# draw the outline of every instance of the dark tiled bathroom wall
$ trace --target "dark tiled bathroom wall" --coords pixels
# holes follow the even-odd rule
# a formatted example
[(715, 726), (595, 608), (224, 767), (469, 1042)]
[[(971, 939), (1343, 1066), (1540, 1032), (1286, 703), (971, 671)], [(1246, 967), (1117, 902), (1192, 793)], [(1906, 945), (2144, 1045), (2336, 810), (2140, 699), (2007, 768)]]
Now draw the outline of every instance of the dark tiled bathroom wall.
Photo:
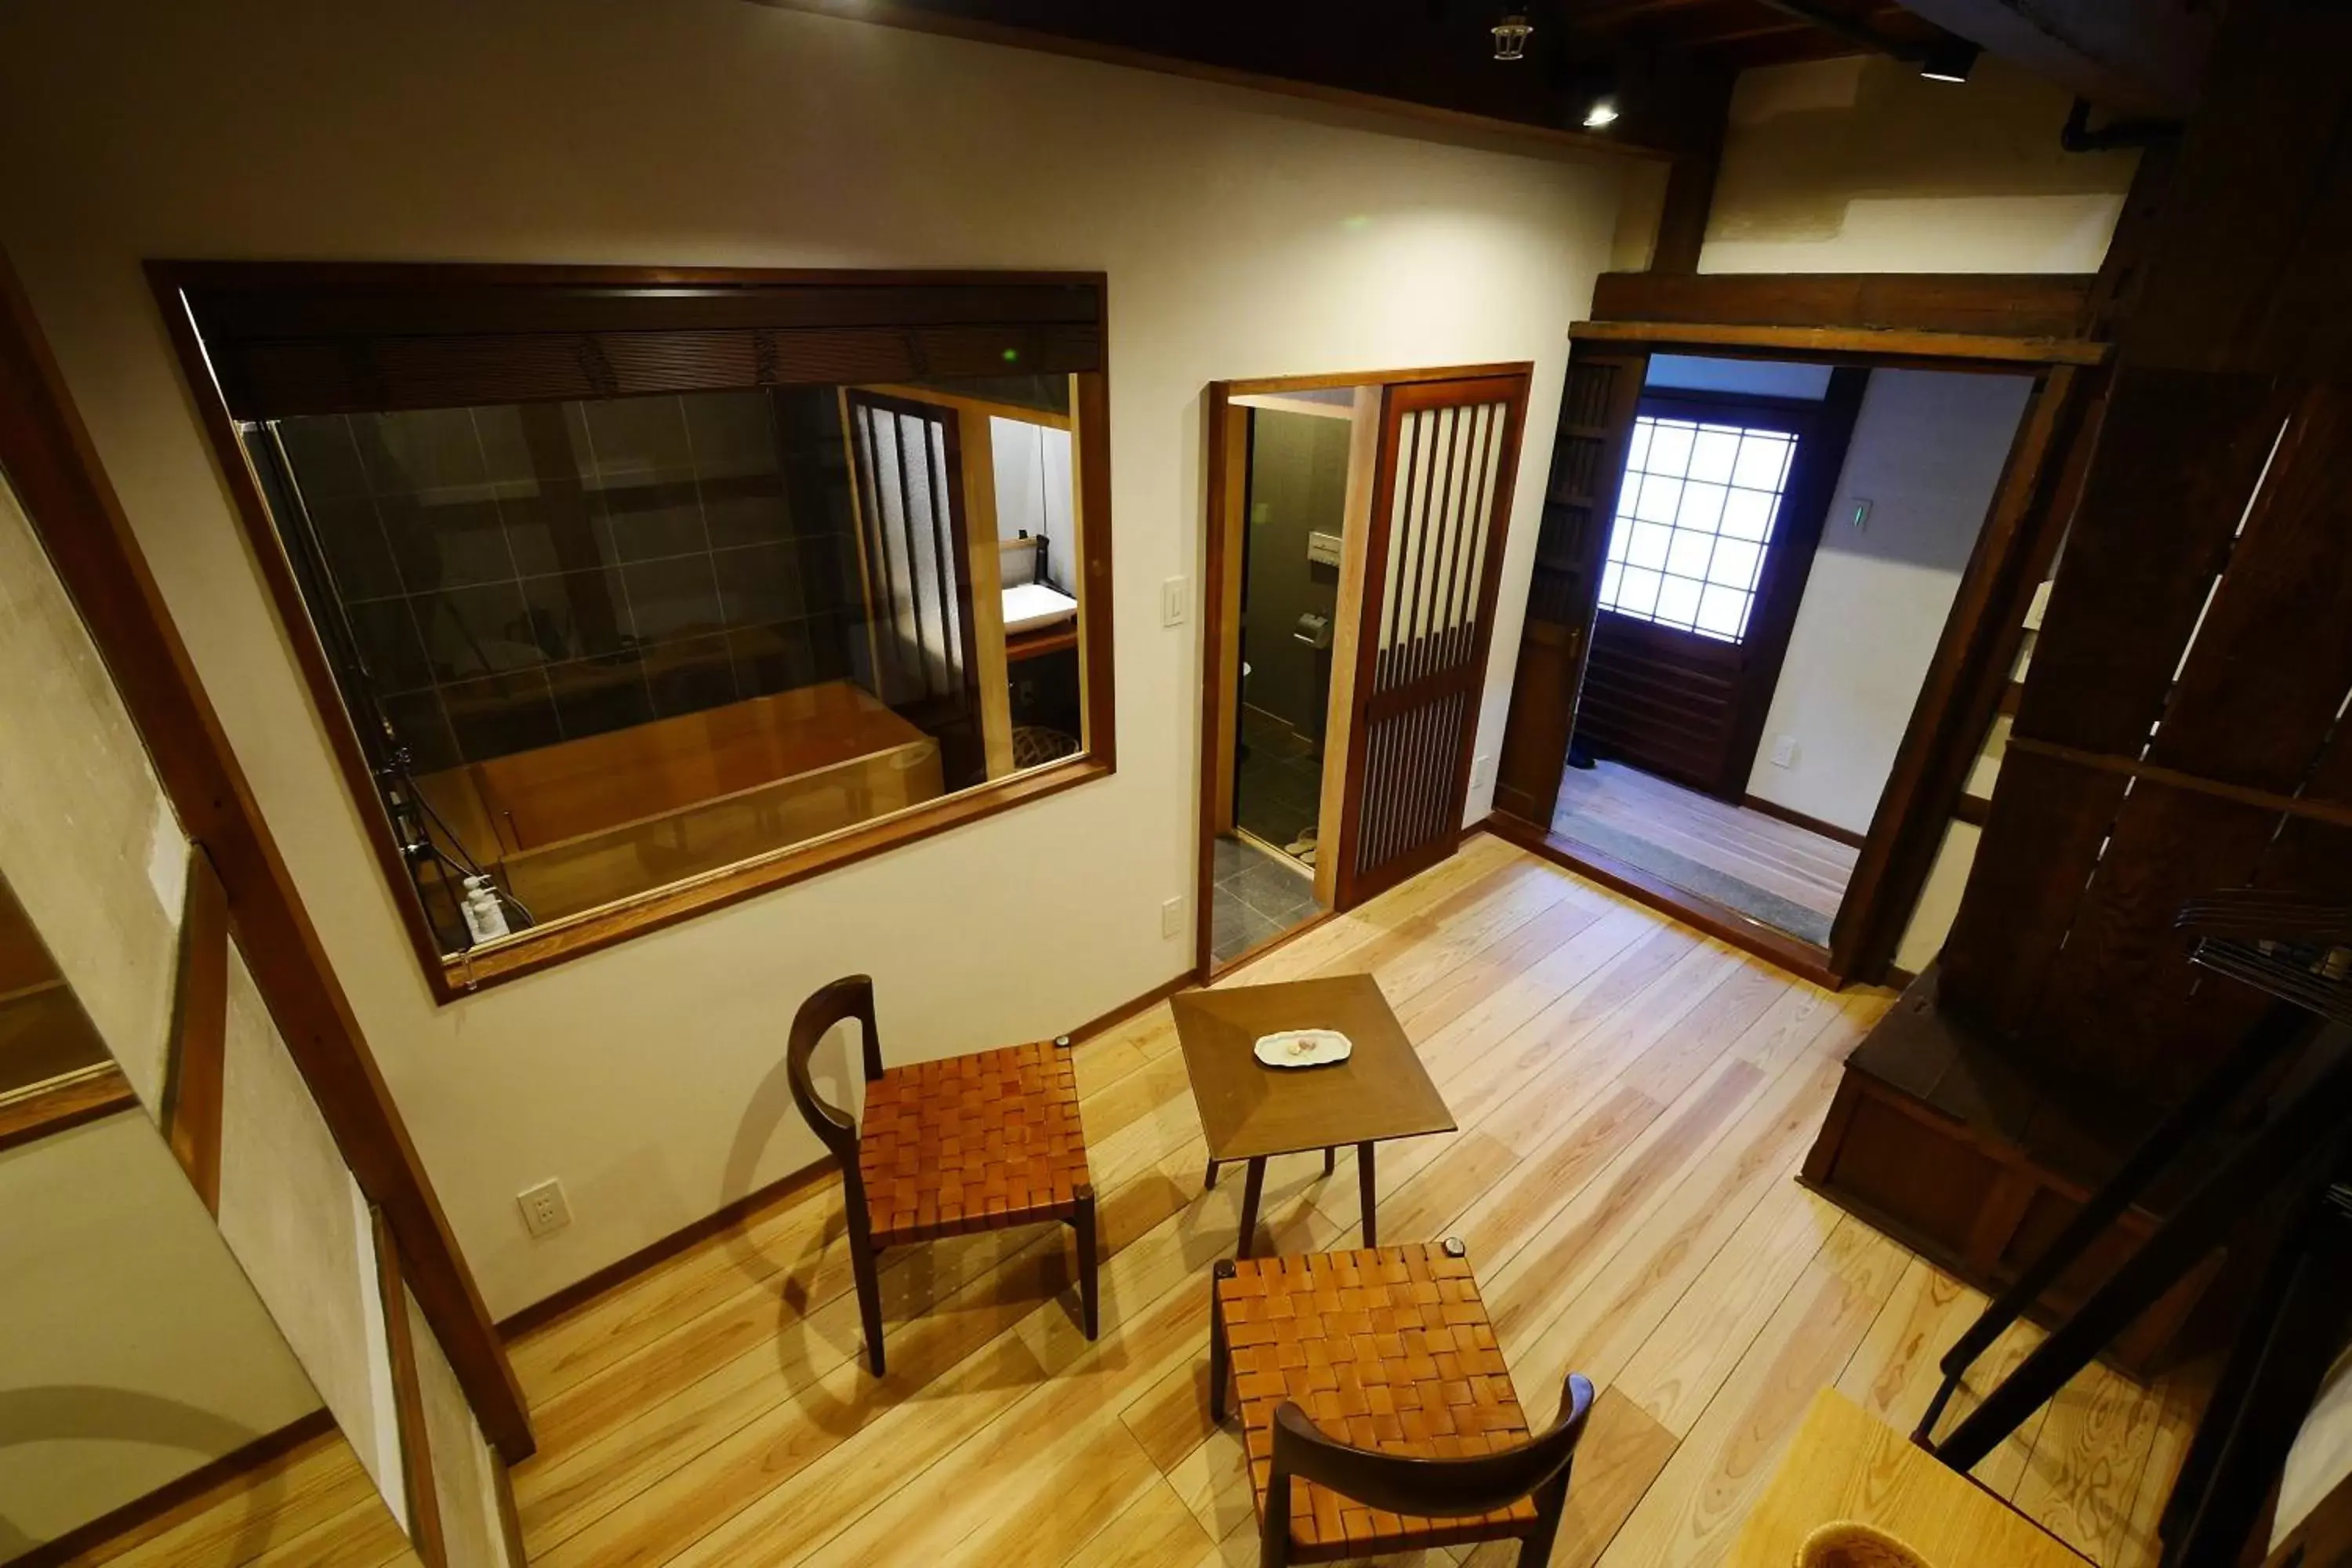
[(860, 673), (865, 661), (850, 484), (833, 388), (810, 388), (281, 420), (277, 433), (358, 653), (387, 716), (420, 773)]

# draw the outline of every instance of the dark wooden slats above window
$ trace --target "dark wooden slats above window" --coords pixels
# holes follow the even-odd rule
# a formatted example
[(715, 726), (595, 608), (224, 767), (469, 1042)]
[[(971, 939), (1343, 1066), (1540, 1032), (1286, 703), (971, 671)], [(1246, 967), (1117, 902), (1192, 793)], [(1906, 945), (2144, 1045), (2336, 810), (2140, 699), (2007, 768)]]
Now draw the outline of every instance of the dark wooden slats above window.
[(1102, 285), (1092, 279), (956, 278), (897, 287), (747, 274), (730, 283), (698, 279), (621, 288), (574, 268), (499, 269), (500, 280), (452, 286), (443, 268), (431, 285), (401, 282), (397, 268), (328, 265), (237, 269), (234, 284), (205, 264), (163, 264), (155, 271), (193, 317), (230, 412), (239, 419), (622, 396), (811, 383), (902, 382), (937, 376), (1082, 373), (1104, 368)]

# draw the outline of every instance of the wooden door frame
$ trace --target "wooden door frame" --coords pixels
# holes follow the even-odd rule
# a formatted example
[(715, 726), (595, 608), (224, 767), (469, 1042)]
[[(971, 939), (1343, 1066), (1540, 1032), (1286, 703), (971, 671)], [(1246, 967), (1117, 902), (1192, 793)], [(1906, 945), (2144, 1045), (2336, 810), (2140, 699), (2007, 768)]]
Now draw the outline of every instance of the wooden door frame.
[[(1212, 979), (1213, 841), (1232, 809), (1232, 772), (1238, 723), (1239, 592), (1242, 549), (1246, 538), (1247, 405), (1234, 403), (1237, 397), (1308, 391), (1357, 390), (1344, 512), (1349, 523), (1370, 516), (1381, 394), (1390, 386), (1533, 373), (1529, 361), (1443, 367), (1307, 374), (1213, 381), (1203, 400), (1205, 478), (1202, 605), (1201, 748), (1195, 846), (1193, 978), (1202, 984)], [(1362, 614), (1363, 530), (1345, 529), (1340, 590), (1333, 621), (1332, 686), (1327, 708), (1323, 796), (1318, 820), (1336, 821), (1335, 807), (1344, 802), (1357, 637)], [(1336, 860), (1318, 853), (1316, 884), (1325, 920), (1337, 910)]]
[[(1634, 352), (1967, 373), (2032, 374), (2036, 378), (1826, 946), (1792, 939), (1619, 864), (1593, 865), (1550, 836), (1549, 824), (1496, 823), (1507, 835), (1783, 967), (1831, 985), (1883, 980), (1933, 864), (2021, 645), (2024, 612), (2064, 532), (2105, 384), (2109, 345), (2064, 332), (2069, 299), (2087, 321), (2091, 279), (2072, 277), (1824, 275), (1816, 278), (1723, 275), (1655, 282), (1645, 274), (1606, 275), (1596, 288), (1595, 307), (1618, 316), (1572, 324), (1571, 342)], [(1580, 692), (1592, 616), (1588, 606), (1569, 689)], [(2008, 320), (2023, 330), (2012, 336), (1980, 330)]]

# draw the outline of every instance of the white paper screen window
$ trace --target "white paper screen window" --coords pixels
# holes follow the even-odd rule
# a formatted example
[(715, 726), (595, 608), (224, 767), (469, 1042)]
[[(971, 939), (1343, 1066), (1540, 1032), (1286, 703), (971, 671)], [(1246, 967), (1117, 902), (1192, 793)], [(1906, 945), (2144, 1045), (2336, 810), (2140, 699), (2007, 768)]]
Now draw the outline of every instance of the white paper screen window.
[(1796, 448), (1796, 437), (1782, 431), (1642, 416), (1632, 434), (1599, 596), (1601, 608), (1723, 641), (1739, 642), (1746, 635), (1763, 564)]

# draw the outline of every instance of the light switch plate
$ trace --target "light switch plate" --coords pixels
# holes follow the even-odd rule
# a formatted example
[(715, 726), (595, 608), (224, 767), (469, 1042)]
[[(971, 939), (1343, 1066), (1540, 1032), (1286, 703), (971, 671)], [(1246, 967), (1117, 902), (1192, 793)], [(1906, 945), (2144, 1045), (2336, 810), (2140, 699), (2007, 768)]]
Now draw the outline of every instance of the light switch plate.
[(1184, 897), (1179, 896), (1164, 900), (1160, 911), (1160, 926), (1163, 938), (1173, 938), (1181, 935), (1185, 903)]
[(1189, 613), (1189, 581), (1184, 575), (1165, 579), (1162, 585), (1162, 608), (1163, 625), (1171, 627), (1183, 624)]
[(1795, 736), (1782, 735), (1777, 738), (1772, 748), (1771, 760), (1774, 765), (1784, 768), (1794, 767), (1800, 753), (1799, 746)]
[(1310, 530), (1307, 537), (1307, 558), (1310, 563), (1338, 566), (1341, 561), (1343, 541), (1339, 534)]

